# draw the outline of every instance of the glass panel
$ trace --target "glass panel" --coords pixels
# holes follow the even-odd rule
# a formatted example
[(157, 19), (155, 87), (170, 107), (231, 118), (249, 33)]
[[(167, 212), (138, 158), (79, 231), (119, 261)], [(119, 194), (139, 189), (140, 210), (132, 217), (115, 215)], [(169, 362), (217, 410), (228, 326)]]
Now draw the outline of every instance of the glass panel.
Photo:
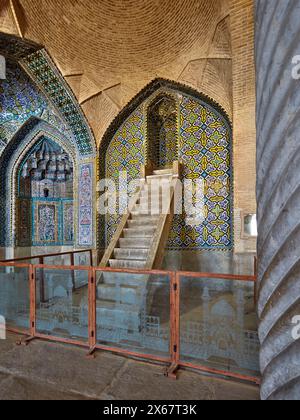
[(82, 252), (74, 254), (74, 265), (77, 266), (89, 266), (91, 265), (90, 260), (90, 252), (88, 251), (86, 252)]
[(180, 357), (182, 361), (210, 367), (216, 369), (248, 375), (259, 375), (259, 343), (257, 330), (258, 326), (254, 300), (254, 283), (250, 282), (226, 280), (220, 279), (196, 278), (181, 277), (180, 301), (181, 353)]
[(120, 273), (105, 273), (97, 272), (97, 339), (100, 344), (119, 348), (139, 353), (167, 357), (169, 356), (170, 326), (170, 281), (168, 276)]
[[(88, 286), (82, 288), (78, 290), (74, 290), (74, 272), (71, 270), (61, 270), (37, 269), (36, 276), (37, 280), (36, 299), (37, 299), (36, 306), (37, 311), (36, 316), (37, 321), (36, 326), (38, 333), (64, 338), (82, 341), (87, 341), (88, 337)], [(85, 277), (86, 286), (88, 284), (88, 271), (83, 271), (80, 276)]]
[(4, 317), (7, 325), (15, 328), (28, 329), (30, 326), (30, 302), (29, 277), (28, 268), (4, 267), (0, 267), (0, 316)]
[[(71, 264), (71, 259), (70, 254), (65, 254), (67, 255), (60, 255), (54, 256), (44, 257), (44, 265), (53, 266), (70, 266)], [(38, 262), (37, 264), (39, 264)]]
[[(86, 267), (90, 266), (90, 253), (88, 252), (82, 252), (84, 253), (80, 253), (74, 254), (74, 265), (77, 266), (86, 266)], [(76, 289), (87, 286), (88, 285), (87, 281), (87, 278), (85, 274), (81, 269), (81, 271), (76, 270), (75, 273), (75, 283)]]

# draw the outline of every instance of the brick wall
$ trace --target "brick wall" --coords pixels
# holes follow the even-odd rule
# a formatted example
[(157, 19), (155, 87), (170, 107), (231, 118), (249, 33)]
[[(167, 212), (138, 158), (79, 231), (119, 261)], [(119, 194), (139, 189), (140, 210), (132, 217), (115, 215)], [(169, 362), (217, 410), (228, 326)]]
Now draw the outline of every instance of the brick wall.
[(248, 213), (256, 213), (256, 198), (255, 194), (256, 186), (256, 137), (255, 114), (256, 105), (255, 82), (254, 45), (254, 9), (253, 0), (232, 0), (231, 5), (231, 24), (232, 46), (233, 80), (233, 134), (234, 142), (233, 146), (234, 154), (234, 180), (235, 208), (235, 248), (236, 252), (252, 251), (256, 249), (256, 239), (242, 239), (242, 230), (241, 212)]

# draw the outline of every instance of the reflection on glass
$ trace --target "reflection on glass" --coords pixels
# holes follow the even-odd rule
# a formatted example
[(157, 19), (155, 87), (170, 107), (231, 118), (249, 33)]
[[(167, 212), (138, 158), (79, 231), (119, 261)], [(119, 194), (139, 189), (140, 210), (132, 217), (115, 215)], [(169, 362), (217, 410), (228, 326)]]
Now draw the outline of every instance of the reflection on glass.
[(97, 272), (97, 339), (100, 344), (105, 345), (122, 348), (144, 354), (153, 354), (165, 357), (169, 355), (170, 319), (170, 285), (168, 276), (121, 273), (105, 273)]
[(251, 375), (258, 375), (259, 369), (259, 343), (257, 331), (257, 320), (254, 301), (254, 286), (252, 282), (247, 282), (217, 279), (201, 279), (181, 278), (181, 295), (180, 308), (181, 342), (180, 347), (182, 360), (196, 364), (204, 365), (216, 369)]
[(28, 268), (0, 267), (0, 316), (4, 317), (7, 326), (20, 328), (23, 329), (29, 329), (30, 298), (29, 297), (29, 287)]
[[(72, 270), (62, 270), (38, 269), (36, 272), (36, 307), (37, 331), (43, 334), (70, 339), (84, 340), (88, 340), (88, 271), (82, 271), (74, 273)], [(76, 282), (76, 273), (81, 277), (84, 286), (77, 287)]]

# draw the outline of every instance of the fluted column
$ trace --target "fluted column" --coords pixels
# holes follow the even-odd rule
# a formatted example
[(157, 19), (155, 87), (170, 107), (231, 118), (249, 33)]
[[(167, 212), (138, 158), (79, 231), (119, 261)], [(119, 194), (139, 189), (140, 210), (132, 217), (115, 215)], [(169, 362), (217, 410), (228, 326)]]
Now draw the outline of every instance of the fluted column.
[(300, 340), (293, 337), (293, 318), (300, 314), (300, 72), (297, 80), (297, 69), (293, 63), (294, 57), (300, 54), (300, 0), (256, 0), (256, 57), (257, 79), (257, 163), (258, 167), (257, 190), (259, 233), (258, 247), (259, 275), (260, 286), (258, 308), (260, 320), (259, 334), (261, 343), (261, 367), (263, 378), (261, 394), (263, 399), (300, 399)]

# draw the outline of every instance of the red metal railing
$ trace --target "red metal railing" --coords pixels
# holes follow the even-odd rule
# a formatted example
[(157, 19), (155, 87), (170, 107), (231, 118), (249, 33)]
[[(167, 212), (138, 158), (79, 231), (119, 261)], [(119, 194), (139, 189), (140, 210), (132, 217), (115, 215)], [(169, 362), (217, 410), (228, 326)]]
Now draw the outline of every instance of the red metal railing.
[[(43, 264), (45, 258), (50, 256), (67, 255), (73, 255), (73, 263), (75, 254), (88, 251), (74, 251), (61, 254), (55, 254), (21, 258), (14, 260), (0, 262), (0, 267), (24, 268), (28, 268), (28, 275), (30, 303), (29, 329), (19, 328), (8, 325), (7, 328), (10, 332), (25, 334), (29, 336), (23, 343), (27, 344), (35, 338), (46, 340), (54, 341), (82, 346), (87, 348), (89, 357), (98, 349), (112, 352), (127, 356), (137, 357), (146, 360), (166, 363), (168, 367), (165, 373), (168, 376), (175, 378), (177, 370), (181, 367), (190, 368), (204, 372), (252, 382), (259, 384), (259, 377), (244, 375), (237, 373), (212, 368), (195, 363), (190, 363), (181, 359), (180, 344), (180, 306), (182, 278), (199, 279), (220, 279), (247, 282), (253, 282), (256, 291), (256, 275), (250, 276), (245, 276), (222, 274), (162, 271), (154, 270), (149, 271), (145, 270), (129, 270), (106, 268), (98, 268), (91, 266), (56, 266)], [(97, 341), (96, 293), (97, 289), (96, 279), (97, 273), (116, 273), (142, 275), (155, 275), (168, 277), (170, 288), (170, 352), (169, 356), (165, 357), (153, 354), (146, 354), (131, 350), (102, 344)], [(61, 271), (68, 270), (73, 272), (80, 271), (88, 272), (88, 340), (84, 341), (76, 340), (63, 337), (42, 334), (37, 331), (37, 304), (36, 299), (37, 295), (36, 286), (37, 282), (36, 277), (37, 270), (57, 270)], [(37, 258), (42, 263), (36, 264), (31, 264), (21, 263), (21, 261), (32, 260)], [(90, 260), (92, 264), (92, 250), (88, 250), (90, 253)]]
[(87, 249), (85, 250), (76, 250), (59, 253), (36, 255), (21, 257), (5, 260), (0, 260), (0, 263), (15, 263), (29, 261), (35, 260), (39, 260), (39, 265), (44, 265), (44, 262), (46, 258), (63, 256), (69, 256), (70, 258), (70, 266), (74, 266), (74, 259), (75, 255), (86, 253), (89, 253), (90, 260), (89, 263), (90, 266), (93, 266), (93, 250), (91, 249)]

